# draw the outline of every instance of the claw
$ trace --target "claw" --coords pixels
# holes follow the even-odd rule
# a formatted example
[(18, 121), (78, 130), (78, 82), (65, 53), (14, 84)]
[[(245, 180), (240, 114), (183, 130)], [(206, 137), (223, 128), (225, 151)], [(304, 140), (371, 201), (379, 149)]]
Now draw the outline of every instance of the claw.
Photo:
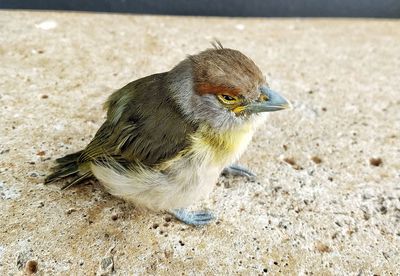
[(175, 209), (177, 210), (172, 210), (171, 213), (172, 214), (179, 220), (189, 225), (199, 226), (209, 224), (212, 220), (216, 219), (212, 213), (205, 211), (193, 211), (195, 212), (188, 211), (184, 209)]
[(256, 174), (252, 173), (250, 170), (239, 165), (231, 165), (223, 170), (221, 174), (225, 176), (242, 176), (252, 179), (256, 177)]

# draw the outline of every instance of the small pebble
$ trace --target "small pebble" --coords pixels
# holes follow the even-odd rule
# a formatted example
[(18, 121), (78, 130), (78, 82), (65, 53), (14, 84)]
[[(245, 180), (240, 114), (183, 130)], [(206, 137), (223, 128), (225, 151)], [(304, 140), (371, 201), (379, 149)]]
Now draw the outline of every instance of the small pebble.
[(66, 213), (66, 214), (70, 214), (78, 210), (75, 210), (77, 209), (71, 208), (67, 210)]
[(369, 163), (370, 161), (370, 165), (375, 166), (381, 166), (383, 162), (381, 158), (370, 158)]
[(292, 158), (285, 158), (282, 160), (289, 164), (293, 166), (297, 164), (296, 163), (294, 159)]
[(293, 159), (295, 158), (285, 158), (282, 160), (292, 166), (293, 169), (298, 170), (302, 170), (303, 168), (297, 164), (295, 160)]
[(50, 30), (56, 28), (58, 25), (56, 21), (52, 20), (47, 20), (45, 21), (44, 21), (36, 25), (35, 26), (40, 29), (45, 30)]
[(113, 214), (111, 217), (112, 220), (115, 221), (118, 219), (118, 214)]
[(234, 27), (238, 30), (240, 30), (240, 31), (245, 29), (245, 26), (242, 24), (238, 24)]
[(331, 249), (327, 245), (320, 242), (318, 242), (315, 244), (315, 248), (318, 252), (323, 253), (327, 253), (331, 252)]
[(36, 273), (38, 270), (38, 265), (37, 261), (33, 260), (30, 260), (26, 263), (25, 268), (25, 272), (29, 275)]
[(106, 257), (102, 259), (101, 264), (101, 269), (108, 272), (113, 272), (114, 270), (114, 261), (112, 256), (108, 256), (110, 257)]
[(322, 163), (322, 159), (321, 158), (317, 156), (313, 156), (311, 159), (315, 164), (319, 164)]
[(46, 154), (45, 151), (39, 151), (35, 154), (39, 156), (44, 156)]
[(30, 177), (38, 177), (38, 174), (36, 172), (32, 172), (30, 175)]

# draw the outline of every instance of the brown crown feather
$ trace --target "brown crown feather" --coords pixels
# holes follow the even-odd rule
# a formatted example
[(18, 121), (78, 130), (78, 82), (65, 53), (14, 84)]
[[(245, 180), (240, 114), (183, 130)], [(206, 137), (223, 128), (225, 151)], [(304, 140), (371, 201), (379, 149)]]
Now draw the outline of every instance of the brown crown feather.
[(239, 51), (226, 48), (218, 48), (214, 49), (208, 49), (196, 55), (188, 57), (193, 63), (194, 90), (200, 95), (209, 94), (225, 94), (235, 96), (241, 96), (253, 99), (257, 98), (259, 94), (258, 90), (259, 86), (265, 83), (265, 79), (260, 70), (254, 62)]

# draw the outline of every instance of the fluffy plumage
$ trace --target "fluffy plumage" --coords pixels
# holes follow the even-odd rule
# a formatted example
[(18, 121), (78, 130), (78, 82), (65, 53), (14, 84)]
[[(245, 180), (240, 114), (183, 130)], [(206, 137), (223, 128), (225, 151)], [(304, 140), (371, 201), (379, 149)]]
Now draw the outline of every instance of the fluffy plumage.
[[(209, 194), (223, 168), (234, 162), (244, 151), (249, 143), (256, 128), (266, 117), (250, 110), (259, 110), (268, 100), (265, 78), (253, 61), (238, 51), (219, 46), (189, 57), (181, 62), (170, 71), (145, 77), (132, 82), (112, 94), (104, 105), (107, 110), (107, 118), (87, 147), (81, 151), (58, 159), (54, 173), (47, 178), (46, 183), (61, 178), (75, 175), (76, 179), (66, 186), (70, 186), (91, 177), (95, 176), (111, 194), (121, 197), (143, 207), (155, 210), (167, 210), (187, 206)], [(288, 102), (279, 102), (282, 106)]]

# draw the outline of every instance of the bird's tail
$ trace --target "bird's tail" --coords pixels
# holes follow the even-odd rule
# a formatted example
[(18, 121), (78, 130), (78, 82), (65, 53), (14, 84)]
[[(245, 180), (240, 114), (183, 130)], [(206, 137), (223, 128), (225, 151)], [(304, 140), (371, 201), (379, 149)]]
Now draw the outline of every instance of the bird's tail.
[(46, 177), (44, 183), (47, 184), (57, 180), (62, 179), (68, 177), (75, 176), (75, 179), (63, 186), (62, 189), (66, 189), (87, 179), (92, 177), (92, 172), (88, 171), (82, 174), (80, 173), (79, 168), (78, 159), (82, 153), (82, 151), (78, 151), (78, 152), (67, 155), (61, 158), (56, 159), (57, 164), (53, 169), (54, 172)]

